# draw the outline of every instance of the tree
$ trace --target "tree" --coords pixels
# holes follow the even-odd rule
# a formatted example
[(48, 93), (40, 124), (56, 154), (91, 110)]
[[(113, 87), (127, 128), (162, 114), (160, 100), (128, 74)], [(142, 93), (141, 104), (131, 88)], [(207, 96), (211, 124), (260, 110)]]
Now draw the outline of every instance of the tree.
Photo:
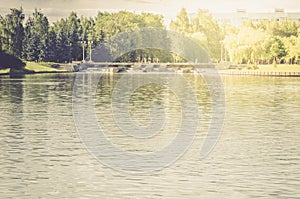
[(278, 21), (272, 23), (271, 31), (274, 36), (285, 37), (297, 36), (297, 32), (298, 26), (297, 28), (296, 22), (289, 20), (283, 20), (279, 22), (276, 22)]
[(79, 40), (80, 34), (80, 20), (75, 12), (71, 12), (71, 13), (67, 19), (66, 24), (67, 22), (67, 30), (68, 44), (70, 48), (71, 59), (77, 60), (80, 58), (81, 54), (81, 48)]
[(45, 58), (45, 61), (50, 62), (55, 62), (56, 60), (56, 55), (57, 57), (56, 50), (57, 52), (56, 45), (57, 47), (56, 38), (56, 34), (53, 28), (54, 27), (50, 27), (49, 29), (48, 36), (46, 40), (47, 46), (47, 54)]
[(224, 36), (220, 27), (218, 24), (207, 11), (199, 10), (196, 17), (192, 19), (192, 25), (191, 23), (192, 28), (192, 32), (204, 35), (206, 39), (202, 41), (206, 43), (199, 43), (207, 50), (211, 57), (215, 59), (216, 60), (220, 60), (221, 48), (221, 42), (224, 38)]
[(204, 47), (211, 57), (215, 60), (220, 60), (221, 48), (221, 41), (223, 40), (224, 36), (220, 27), (216, 21), (212, 17), (208, 12), (201, 10), (198, 11), (197, 15), (193, 18), (189, 19), (186, 10), (183, 8), (177, 16), (175, 21), (171, 21), (170, 28), (175, 31), (185, 34), (185, 35), (194, 39), (203, 47)]
[(293, 40), (293, 42), (290, 48), (289, 49), (289, 58), (291, 58), (293, 60), (292, 63), (296, 63), (299, 64), (300, 62), (300, 34), (298, 37), (294, 37)]
[(49, 23), (47, 18), (44, 14), (40, 12), (35, 9), (33, 16), (28, 19), (25, 26), (25, 36), (23, 42), (23, 56), (26, 60), (33, 61), (43, 61), (47, 60), (48, 56), (48, 39)]
[[(116, 60), (119, 61), (129, 61), (133, 62), (140, 61), (149, 61), (153, 62), (163, 57), (164, 53), (160, 54), (157, 50), (151, 49), (139, 49), (132, 52), (125, 53), (129, 49), (134, 46), (141, 46), (143, 40), (141, 35), (137, 35), (133, 40), (126, 39), (126, 34), (128, 33), (135, 34), (131, 31), (135, 31), (147, 27), (160, 28), (164, 28), (163, 21), (163, 16), (149, 13), (143, 13), (140, 15), (133, 13), (125, 11), (121, 11), (116, 13), (99, 12), (96, 18), (94, 32), (96, 37), (92, 37), (98, 42), (102, 42), (110, 39), (119, 34), (123, 34), (123, 37), (118, 37), (119, 41), (116, 41), (118, 45), (110, 46), (110, 50), (114, 52), (123, 52), (126, 54), (124, 54)], [(149, 41), (154, 42), (160, 41), (165, 44), (166, 40), (161, 39), (165, 37), (157, 38), (153, 38), (153, 35), (148, 35), (145, 39)], [(147, 32), (140, 31), (141, 34), (147, 34)]]
[(21, 57), (22, 51), (22, 43), (24, 35), (23, 21), (24, 19), (23, 9), (22, 8), (18, 9), (13, 8), (15, 9), (11, 9), (11, 13), (7, 14), (4, 19), (1, 17), (2, 34), (1, 39), (2, 39), (1, 46), (2, 44), (2, 49), (11, 54), (17, 57)]
[(54, 28), (56, 33), (56, 62), (66, 62), (70, 61), (71, 57), (71, 55), (70, 50), (71, 52), (70, 45), (68, 39), (68, 33), (66, 29), (67, 29), (67, 23), (65, 19), (61, 19), (61, 20), (57, 22), (54, 24)]
[(37, 34), (32, 31), (31, 28), (33, 25), (33, 21), (29, 20), (28, 21), (26, 24), (25, 31), (25, 36), (23, 42), (24, 43), (23, 48), (23, 58), (29, 61), (33, 61), (38, 60), (39, 55), (39, 51), (40, 45), (39, 47), (40, 41), (40, 39)]
[(142, 12), (141, 17), (144, 23), (143, 26), (146, 27), (163, 28), (164, 28), (163, 20), (163, 16), (161, 15), (149, 13), (143, 13)]
[(230, 61), (240, 63), (251, 63), (256, 64), (268, 58), (266, 41), (268, 41), (269, 37), (269, 36), (265, 31), (261, 30), (257, 30), (253, 28), (242, 26), (239, 30), (238, 32), (234, 32), (230, 34), (228, 34), (224, 40), (224, 43), (227, 50), (229, 54), (230, 60)]
[(277, 36), (270, 38), (268, 46), (267, 51), (272, 57), (273, 62), (277, 63), (281, 63), (283, 58), (286, 56), (286, 50), (284, 46), (284, 44), (281, 38)]
[(4, 37), (3, 38), (4, 34), (4, 26), (5, 22), (4, 18), (0, 15), (0, 50), (2, 50), (2, 46), (4, 45), (2, 45)]
[(180, 12), (176, 17), (176, 20), (174, 21), (172, 20), (170, 24), (171, 31), (172, 30), (173, 30), (177, 31), (181, 33), (189, 33), (190, 31), (190, 21), (185, 8), (182, 8)]

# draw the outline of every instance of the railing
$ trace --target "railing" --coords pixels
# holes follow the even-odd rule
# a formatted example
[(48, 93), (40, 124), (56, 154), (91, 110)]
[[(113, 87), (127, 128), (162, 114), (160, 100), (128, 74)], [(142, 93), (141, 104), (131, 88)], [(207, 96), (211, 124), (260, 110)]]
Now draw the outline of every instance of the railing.
[(168, 65), (177, 66), (206, 66), (213, 67), (216, 65), (212, 63), (177, 63), (153, 63), (135, 62), (87, 62), (83, 64), (85, 64), (89, 65), (102, 66), (129, 66), (146, 65), (153, 65), (170, 66)]
[(279, 72), (275, 71), (273, 72), (255, 71), (236, 71), (220, 70), (219, 72), (220, 74), (233, 75), (245, 75), (262, 76), (269, 76), (286, 77), (300, 77), (300, 72)]

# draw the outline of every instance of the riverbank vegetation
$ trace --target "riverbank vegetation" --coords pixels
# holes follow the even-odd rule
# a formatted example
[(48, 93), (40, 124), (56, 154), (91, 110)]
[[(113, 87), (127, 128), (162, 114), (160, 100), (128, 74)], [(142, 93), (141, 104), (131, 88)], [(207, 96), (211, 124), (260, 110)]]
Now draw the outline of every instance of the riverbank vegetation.
[[(31, 16), (24, 16), (22, 8), (18, 9), (14, 8), (6, 16), (0, 16), (0, 51), (14, 57), (24, 63), (27, 62), (26, 67), (30, 70), (40, 71), (44, 70), (49, 71), (55, 71), (56, 69), (46, 66), (42, 69), (43, 65), (39, 62), (49, 62), (64, 63), (74, 61), (79, 61), (83, 59), (82, 50), (84, 47), (85, 55), (89, 55), (89, 50), (93, 49), (97, 46), (105, 45), (105, 41), (119, 33), (131, 30), (135, 30), (148, 27), (166, 29), (164, 25), (164, 19), (162, 15), (147, 13), (138, 14), (125, 11), (120, 11), (115, 13), (99, 12), (95, 18), (88, 18), (83, 16), (79, 17), (75, 12), (71, 12), (69, 16), (61, 19), (53, 23), (49, 23), (48, 18), (41, 12), (36, 9)], [(246, 64), (255, 66), (262, 67), (257, 65), (270, 64), (270, 68), (277, 68), (272, 65), (287, 64), (300, 64), (300, 23), (287, 20), (275, 21), (263, 20), (258, 22), (246, 21), (239, 27), (235, 27), (224, 23), (220, 24), (212, 18), (211, 14), (207, 11), (199, 10), (197, 14), (190, 16), (183, 7), (175, 19), (171, 21), (170, 29), (183, 34), (199, 43), (208, 53), (214, 62), (220, 62), (225, 61), (237, 64)], [(128, 53), (117, 59), (117, 61), (140, 62), (180, 62), (184, 60), (171, 53), (158, 50), (141, 49)], [(150, 38), (159, 42), (166, 42), (166, 38)], [(9, 67), (20, 67), (15, 64), (9, 64)], [(6, 61), (1, 58), (1, 63)], [(123, 41), (129, 43), (132, 41)], [(1, 69), (5, 69), (4, 65)]]
[(66, 70), (62, 69), (58, 69), (53, 67), (53, 65), (57, 65), (55, 63), (47, 62), (26, 62), (25, 70), (26, 69), (32, 71), (35, 73), (42, 73), (51, 72), (49, 73), (54, 72), (67, 72)]
[[(33, 74), (36, 73), (57, 73), (68, 72), (67, 70), (61, 69), (53, 68), (53, 64), (48, 62), (31, 62), (27, 61), (23, 67), (18, 69), (17, 70), (14, 66), (13, 73)], [(1, 67), (0, 70), (0, 75), (6, 75), (10, 74), (11, 71), (10, 67)]]
[[(26, 22), (22, 9), (11, 9), (11, 13), (3, 17), (0, 17), (0, 29), (1, 35), (0, 42), (0, 46), (2, 50), (14, 56), (27, 61), (36, 61), (64, 63), (74, 61), (79, 61), (83, 59), (82, 50), (84, 46), (86, 56), (90, 49), (94, 48), (112, 36), (125, 31), (137, 29), (145, 27), (164, 28), (163, 21), (163, 17), (159, 15), (147, 13), (137, 14), (125, 11), (121, 11), (116, 13), (101, 12), (94, 18), (78, 17), (75, 12), (71, 12), (67, 18), (63, 18), (52, 24), (49, 23), (47, 16), (37, 10), (30, 16), (28, 16)], [(146, 51), (134, 57), (135, 59), (139, 58), (141, 59), (154, 57), (152, 52)]]
[(185, 9), (182, 9), (175, 19), (171, 23), (170, 28), (173, 30), (178, 31), (195, 39), (207, 50), (215, 61), (229, 61), (238, 64), (300, 64), (300, 23), (289, 20), (263, 20), (255, 22), (251, 21), (245, 21), (241, 26), (237, 27), (226, 24), (218, 24), (207, 11), (199, 10), (197, 15), (193, 17), (189, 17)]

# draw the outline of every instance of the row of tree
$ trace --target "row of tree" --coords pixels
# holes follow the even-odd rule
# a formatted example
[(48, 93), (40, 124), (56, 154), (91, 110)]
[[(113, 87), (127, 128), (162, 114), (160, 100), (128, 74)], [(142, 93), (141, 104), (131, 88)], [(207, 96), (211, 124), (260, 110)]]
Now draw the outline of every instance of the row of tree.
[[(37, 10), (25, 20), (25, 16), (22, 9), (11, 9), (11, 12), (4, 17), (0, 16), (0, 50), (28, 61), (68, 62), (72, 60), (82, 60), (82, 47), (84, 46), (85, 50), (101, 46), (105, 46), (105, 42), (114, 36), (129, 30), (137, 30), (148, 27), (164, 29), (163, 20), (163, 16), (155, 14), (147, 13), (137, 14), (125, 11), (121, 11), (116, 13), (100, 12), (95, 18), (78, 17), (75, 12), (71, 12), (67, 18), (63, 18), (52, 24), (49, 23), (47, 16)], [(187, 11), (183, 8), (179, 13), (175, 20), (171, 21), (170, 28), (175, 31), (184, 34), (198, 43), (205, 49), (214, 61), (229, 61), (237, 63), (251, 63), (255, 64), (262, 63), (288, 63), (292, 64), (300, 62), (300, 23), (287, 20), (275, 21), (264, 20), (255, 23), (250, 21), (244, 22), (242, 26), (238, 27), (234, 27), (224, 23), (220, 25), (212, 18), (211, 14), (200, 9), (197, 14), (192, 17), (188, 15)], [(184, 60), (168, 52), (164, 52), (161, 50), (140, 49), (127, 53), (116, 60), (120, 61), (129, 61), (133, 62), (148, 61), (152, 62), (159, 61), (163, 62), (182, 61)], [(130, 40), (124, 39), (119, 44), (127, 47), (133, 45), (138, 46), (139, 37), (148, 37), (152, 43), (159, 42), (164, 43), (164, 45), (171, 45), (165, 33), (148, 36), (144, 34)], [(106, 49), (108, 55), (112, 49)]]
[[(116, 13), (101, 12), (94, 18), (78, 17), (75, 12), (71, 12), (67, 18), (63, 18), (53, 24), (49, 24), (48, 18), (44, 14), (37, 10), (25, 21), (25, 16), (22, 9), (11, 9), (11, 12), (4, 17), (0, 16), (0, 49), (19, 58), (30, 61), (65, 62), (73, 60), (82, 60), (82, 48), (84, 44), (86, 54), (87, 49), (93, 48), (106, 40), (112, 36), (125, 31), (134, 30), (145, 27), (164, 28), (163, 21), (163, 16), (149, 13), (137, 14), (125, 11), (121, 11)], [(131, 61), (153, 61), (159, 58), (160, 53), (145, 50), (134, 56), (130, 56)]]
[(279, 21), (275, 20), (271, 21), (267, 20), (263, 20), (257, 23), (254, 23), (250, 21), (245, 22), (241, 27), (228, 29), (224, 42), (224, 46), (228, 53), (228, 59), (233, 62), (240, 63), (265, 64), (276, 63), (283, 63), (294, 64), (300, 62), (300, 24), (294, 21), (286, 20)]
[(288, 63), (292, 64), (300, 62), (300, 23), (289, 20), (262, 20), (258, 22), (246, 21), (239, 27), (235, 27), (224, 23), (219, 25), (212, 17), (211, 14), (200, 9), (195, 17), (189, 17), (184, 7), (177, 16), (175, 20), (171, 21), (170, 28), (173, 30), (183, 33), (196, 40), (206, 49), (215, 61), (229, 61), (237, 63), (250, 64)]

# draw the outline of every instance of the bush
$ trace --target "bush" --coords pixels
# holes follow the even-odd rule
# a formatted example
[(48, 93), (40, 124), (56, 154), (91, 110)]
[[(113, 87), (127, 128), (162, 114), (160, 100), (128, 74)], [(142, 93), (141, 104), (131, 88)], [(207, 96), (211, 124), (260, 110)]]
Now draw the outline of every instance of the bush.
[(23, 61), (16, 57), (12, 55), (5, 53), (7, 52), (0, 51), (0, 69), (11, 68), (11, 69), (13, 68), (19, 70), (17, 69), (22, 69), (24, 68), (26, 64)]

